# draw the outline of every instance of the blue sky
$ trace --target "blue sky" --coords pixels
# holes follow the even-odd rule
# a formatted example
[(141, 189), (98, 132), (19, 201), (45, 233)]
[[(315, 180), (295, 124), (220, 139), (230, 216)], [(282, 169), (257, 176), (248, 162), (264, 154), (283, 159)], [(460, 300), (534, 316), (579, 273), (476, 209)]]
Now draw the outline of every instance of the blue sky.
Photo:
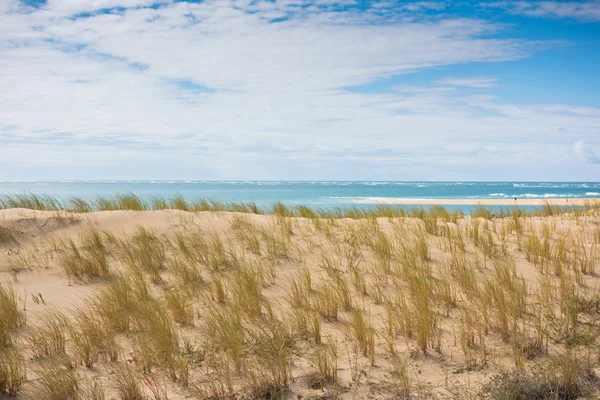
[(43, 179), (160, 179), (353, 180), (599, 180), (600, 171), (600, 1), (463, 1), (245, 0), (165, 1), (143, 0), (0, 0), (0, 180)]

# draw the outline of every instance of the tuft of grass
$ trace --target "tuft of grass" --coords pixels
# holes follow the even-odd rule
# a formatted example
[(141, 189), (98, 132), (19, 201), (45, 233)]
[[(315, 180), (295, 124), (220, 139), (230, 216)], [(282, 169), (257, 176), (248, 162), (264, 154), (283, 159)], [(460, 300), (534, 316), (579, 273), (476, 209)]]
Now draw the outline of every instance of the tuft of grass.
[(164, 210), (169, 208), (168, 202), (163, 198), (159, 196), (155, 196), (150, 199), (150, 203), (149, 207), (153, 210)]
[(60, 201), (49, 196), (32, 194), (24, 193), (26, 194), (4, 196), (4, 197), (0, 199), (0, 208), (8, 209), (13, 208), (21, 208), (42, 211), (48, 210), (55, 211), (64, 209), (64, 207)]
[(333, 344), (322, 344), (316, 348), (315, 352), (311, 360), (311, 363), (316, 370), (313, 374), (308, 375), (306, 379), (308, 387), (312, 389), (320, 389), (328, 385), (338, 383), (338, 361), (337, 346)]
[(275, 215), (282, 217), (289, 217), (294, 215), (293, 211), (288, 209), (284, 204), (280, 202), (277, 202), (272, 205), (272, 214)]
[(169, 204), (170, 208), (183, 211), (190, 211), (190, 207), (185, 199), (181, 195), (177, 195), (169, 201)]
[(90, 379), (82, 379), (78, 382), (80, 391), (79, 392), (81, 400), (105, 400), (106, 397), (105, 390), (99, 378), (97, 376)]
[(130, 330), (137, 311), (140, 305), (146, 302), (152, 301), (150, 290), (142, 275), (135, 274), (116, 277), (109, 281), (94, 301), (93, 306), (94, 310), (107, 325), (108, 327), (116, 332), (126, 332)]
[(542, 400), (570, 400), (589, 395), (596, 391), (600, 382), (594, 371), (588, 363), (567, 352), (561, 356), (555, 357), (550, 365), (529, 371), (519, 369), (502, 373), (492, 378), (483, 388), (484, 395), (493, 400), (527, 400), (531, 399)]
[(38, 358), (60, 354), (64, 354), (66, 346), (67, 332), (69, 328), (69, 324), (64, 315), (59, 312), (53, 312), (49, 314), (44, 315), (40, 318), (40, 322), (35, 325), (30, 335), (26, 339), (28, 346), (32, 353), (32, 358)]
[(234, 280), (232, 284), (231, 291), (234, 303), (241, 311), (252, 317), (256, 317), (261, 314), (264, 301), (262, 297), (262, 281), (260, 272), (256, 268), (250, 267), (246, 267), (235, 271)]
[(322, 283), (312, 297), (312, 308), (318, 312), (325, 320), (337, 320), (339, 311), (341, 306), (341, 302), (335, 285), (331, 283)]
[(101, 211), (127, 210), (140, 211), (150, 209), (145, 201), (137, 195), (132, 193), (128, 194), (117, 194), (112, 197), (98, 197), (93, 203), (92, 208)]
[(254, 329), (248, 329), (248, 348), (252, 355), (254, 360), (249, 366), (248, 371), (252, 380), (252, 392), (254, 396), (262, 396), (259, 398), (282, 398), (287, 389), (290, 380), (292, 376), (291, 371), (291, 361), (293, 342), (289, 332), (284, 324), (278, 320), (274, 319), (268, 319), (265, 324), (261, 324)]
[(73, 241), (69, 239), (69, 247), (61, 258), (60, 263), (61, 267), (68, 277), (85, 278), (89, 279), (95, 277), (104, 277), (108, 276), (110, 272), (110, 268), (104, 246), (98, 232), (90, 231), (84, 235), (84, 243), (88, 244), (80, 250)]
[(19, 350), (14, 347), (10, 347), (3, 349), (0, 348), (0, 397), (5, 394), (11, 396), (13, 396), (17, 394), (26, 378), (26, 372), (24, 360)]
[(79, 310), (75, 316), (73, 322), (69, 327), (70, 338), (73, 345), (75, 357), (78, 363), (90, 368), (101, 359), (108, 361), (116, 361), (118, 358), (119, 349), (116, 342), (115, 333), (110, 327), (91, 310)]
[(135, 328), (134, 351), (144, 372), (150, 372), (154, 367), (165, 368), (172, 380), (181, 382), (184, 387), (188, 385), (188, 369), (187, 362), (182, 357), (182, 353), (179, 344), (179, 336), (164, 306), (158, 301), (154, 299), (139, 304), (134, 316)]
[(395, 384), (397, 392), (396, 398), (405, 399), (410, 399), (411, 397), (412, 382), (411, 378), (409, 374), (409, 359), (408, 355), (403, 356), (395, 355), (392, 358), (392, 362), (391, 375)]
[(218, 272), (238, 266), (239, 262), (237, 255), (235, 251), (235, 247), (231, 244), (227, 245), (219, 235), (215, 233), (207, 243), (202, 239), (198, 238), (199, 244), (203, 242), (205, 243), (206, 249), (205, 254), (200, 256), (200, 260), (205, 264), (214, 272)]
[(227, 300), (227, 290), (224, 282), (220, 275), (216, 274), (212, 277), (212, 281), (214, 288), (214, 297), (218, 303), (224, 304)]
[(165, 299), (167, 307), (173, 317), (174, 321), (182, 325), (194, 325), (194, 313), (190, 298), (185, 292), (173, 287), (172, 289), (165, 291)]
[(94, 211), (94, 207), (92, 203), (85, 199), (78, 197), (72, 197), (68, 202), (66, 207), (67, 211), (75, 213), (88, 213)]
[(20, 272), (32, 269), (38, 266), (39, 259), (32, 252), (28, 252), (24, 253), (18, 252), (14, 256), (10, 258), (8, 264), (8, 268), (13, 275), (16, 282), (17, 277)]
[(289, 282), (288, 299), (291, 306), (296, 307), (310, 307), (310, 296), (312, 288), (311, 274), (309, 269), (305, 267), (302, 271), (291, 278)]
[(145, 201), (136, 195), (132, 193), (129, 194), (117, 194), (115, 197), (115, 201), (117, 204), (117, 209), (124, 210), (142, 211), (149, 209)]
[(118, 366), (113, 372), (113, 378), (112, 382), (115, 389), (118, 394), (120, 399), (125, 400), (146, 400), (147, 398), (142, 386), (142, 377), (140, 373), (133, 368), (128, 366)]
[(76, 371), (66, 357), (55, 357), (42, 361), (36, 371), (39, 379), (34, 383), (33, 387), (28, 390), (29, 398), (42, 400), (77, 399), (81, 398)]
[(375, 358), (375, 330), (364, 314), (362, 310), (355, 308), (352, 313), (352, 318), (351, 325), (355, 339), (358, 344), (360, 350), (364, 356), (369, 356), (372, 364), (374, 364)]
[(137, 231), (131, 240), (125, 240), (120, 243), (121, 255), (127, 265), (135, 271), (140, 270), (145, 272), (149, 275), (152, 282), (157, 283), (162, 280), (161, 272), (165, 269), (166, 251), (164, 243), (151, 231), (143, 227), (138, 227)]
[(297, 207), (297, 212), (300, 217), (309, 219), (313, 219), (318, 218), (318, 216), (316, 212), (308, 207), (303, 205), (301, 205)]
[(175, 255), (168, 261), (169, 269), (173, 274), (177, 281), (176, 284), (178, 288), (180, 288), (190, 294), (194, 295), (198, 295), (207, 284), (202, 276), (201, 272), (194, 261), (187, 258)]
[(265, 243), (268, 257), (274, 262), (280, 259), (289, 257), (291, 246), (289, 235), (284, 232), (281, 232), (281, 229), (269, 229), (262, 232), (263, 239)]
[(434, 347), (435, 334), (437, 330), (438, 318), (431, 304), (431, 286), (426, 278), (418, 276), (412, 276), (409, 280), (409, 290), (411, 294), (415, 321), (416, 337), (418, 345), (425, 355), (427, 351), (428, 346)]
[(10, 345), (12, 341), (11, 336), (11, 332), (25, 324), (26, 320), (25, 313), (20, 308), (18, 302), (18, 298), (14, 288), (12, 285), (0, 282), (0, 347), (2, 347)]
[(496, 326), (505, 342), (509, 339), (511, 332), (515, 330), (516, 322), (525, 312), (527, 303), (527, 286), (525, 280), (521, 277), (517, 276), (515, 263), (511, 260), (499, 260), (494, 263), (494, 271), (492, 275), (484, 284), (485, 294), (484, 303), (492, 310)]
[(207, 313), (204, 319), (205, 327), (205, 332), (211, 337), (211, 341), (216, 350), (224, 351), (233, 363), (237, 372), (241, 371), (245, 364), (245, 333), (241, 311), (236, 308), (227, 307), (223, 308), (219, 307), (212, 307)]

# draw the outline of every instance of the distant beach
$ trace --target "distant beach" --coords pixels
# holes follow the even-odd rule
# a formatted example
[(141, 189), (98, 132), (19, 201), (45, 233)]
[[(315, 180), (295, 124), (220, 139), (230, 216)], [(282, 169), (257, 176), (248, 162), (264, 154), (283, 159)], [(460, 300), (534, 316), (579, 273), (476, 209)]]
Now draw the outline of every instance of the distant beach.
[(508, 198), (498, 199), (441, 199), (442, 198), (430, 199), (400, 198), (366, 198), (355, 200), (359, 204), (376, 204), (399, 205), (463, 205), (474, 206), (478, 205), (489, 206), (541, 206), (545, 205), (560, 206), (584, 206), (587, 204), (593, 204), (600, 201), (600, 199), (594, 198), (540, 198), (534, 199), (528, 198), (512, 199)]

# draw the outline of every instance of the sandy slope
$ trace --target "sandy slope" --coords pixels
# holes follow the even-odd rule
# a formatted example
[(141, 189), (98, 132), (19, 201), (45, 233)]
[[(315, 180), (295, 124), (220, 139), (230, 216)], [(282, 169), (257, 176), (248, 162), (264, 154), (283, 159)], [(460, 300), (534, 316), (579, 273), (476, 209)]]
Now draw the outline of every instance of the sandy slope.
[[(384, 285), (383, 292), (393, 296), (396, 290), (409, 294), (401, 277), (390, 276), (378, 283), (374, 279), (377, 260), (372, 249), (363, 246), (359, 259), (366, 278), (368, 295), (355, 292), (346, 256), (351, 235), (362, 230), (375, 236), (380, 235), (365, 221), (341, 220), (330, 223), (323, 220), (318, 227), (314, 222), (298, 218), (290, 220), (290, 254), (276, 260), (274, 279), (263, 285), (262, 294), (282, 320), (293, 314), (288, 302), (290, 279), (306, 265), (311, 272), (314, 288), (329, 279), (324, 270), (324, 259), (339, 260), (341, 273), (352, 291), (353, 307), (363, 309), (376, 331), (374, 362), (360, 354), (355, 358), (353, 350), (352, 312), (341, 310), (337, 321), (322, 320), (323, 342), (338, 343), (339, 386), (320, 389), (308, 389), (304, 378), (315, 371), (310, 356), (314, 351), (314, 343), (300, 341), (293, 352), (289, 398), (338, 394), (341, 398), (391, 398), (399, 394), (395, 371), (399, 360), (408, 357), (412, 393), (427, 397), (434, 394), (444, 397), (476, 390), (492, 375), (514, 365), (511, 348), (491, 329), (486, 337), (487, 365), (465, 369), (465, 354), (460, 342), (459, 324), (463, 310), (471, 312), (471, 305), (453, 282), (457, 302), (445, 313), (445, 306), (432, 302), (440, 322), (438, 344), (424, 355), (419, 351), (413, 336), (398, 334), (391, 345), (398, 357), (392, 357), (386, 334), (386, 310), (374, 296), (377, 285)], [(267, 263), (267, 245), (261, 233), (261, 256), (250, 252), (232, 224), (236, 218), (249, 224), (258, 232), (271, 232), (280, 229), (282, 221), (270, 216), (223, 213), (190, 213), (171, 210), (138, 212), (120, 211), (72, 215), (15, 209), (0, 211), (0, 225), (13, 231), (18, 242), (0, 244), (0, 280), (13, 282), (27, 315), (27, 324), (16, 333), (27, 356), (25, 339), (43, 315), (53, 308), (70, 316), (77, 308), (85, 307), (106, 283), (106, 278), (81, 279), (68, 278), (60, 267), (61, 251), (56, 239), (72, 238), (78, 244), (81, 233), (91, 228), (112, 233), (117, 238), (130, 238), (140, 226), (150, 229), (166, 244), (168, 260), (176, 255), (174, 233), (202, 231), (208, 238), (218, 234), (243, 263)], [(532, 304), (540, 275), (535, 266), (527, 261), (515, 233), (507, 228), (509, 221), (482, 222), (481, 229), (493, 235), (498, 249), (503, 248), (504, 258), (514, 260), (518, 274), (528, 284), (529, 300)], [(593, 232), (600, 222), (597, 217), (575, 219), (571, 216), (529, 219), (525, 222), (527, 229), (539, 232), (550, 225), (554, 235), (568, 237), (582, 231)], [(398, 250), (402, 242), (407, 243), (422, 221), (408, 219), (401, 221), (378, 219), (378, 228)], [(449, 258), (443, 236), (425, 235), (431, 257), (428, 262), (437, 278), (450, 281), (446, 268)], [(203, 343), (203, 313), (215, 304), (212, 294), (193, 299), (196, 315), (193, 327), (177, 327), (178, 331)], [(80, 374), (100, 376), (110, 398), (116, 398), (112, 386), (111, 363), (100, 362), (91, 371), (79, 366)], [(193, 398), (198, 394), (166, 380), (170, 399)], [(151, 286), (159, 298), (166, 287), (177, 287), (171, 271), (167, 268), (163, 273), (163, 282)], [(205, 382), (207, 370), (205, 365), (190, 365), (191, 382)], [(37, 361), (26, 356), (29, 379), (24, 385), (23, 394), (35, 382)], [(488, 260), (477, 267), (476, 274), (481, 283), (492, 274), (493, 262)], [(112, 249), (109, 256), (113, 275), (128, 269)], [(481, 252), (465, 235), (467, 260), (481, 260)], [(17, 257), (30, 257), (28, 268), (15, 274), (11, 269)], [(583, 275), (582, 288), (596, 289), (600, 283), (595, 275)], [(132, 360), (130, 343), (123, 337), (122, 361)], [(448, 225), (468, 231), (473, 223), (467, 218)], [(560, 351), (561, 345), (550, 340), (550, 354)], [(42, 294), (46, 304), (35, 304), (32, 294)], [(209, 283), (211, 276), (205, 266), (197, 265)], [(353, 363), (363, 370), (353, 382)], [(588, 249), (594, 248), (593, 236), (586, 236)], [(223, 276), (230, 280), (233, 272), (225, 271)], [(161, 370), (152, 373), (161, 377)], [(213, 293), (210, 286), (205, 293)], [(240, 376), (235, 381), (244, 382)]]

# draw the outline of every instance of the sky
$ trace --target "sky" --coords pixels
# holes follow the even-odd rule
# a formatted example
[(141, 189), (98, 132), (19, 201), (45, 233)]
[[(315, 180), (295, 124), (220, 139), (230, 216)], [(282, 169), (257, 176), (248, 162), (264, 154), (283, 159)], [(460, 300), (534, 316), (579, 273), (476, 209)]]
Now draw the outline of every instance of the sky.
[(286, 0), (0, 0), (0, 180), (128, 179), (303, 180), (373, 180), (600, 181), (600, 1), (450, 1)]

